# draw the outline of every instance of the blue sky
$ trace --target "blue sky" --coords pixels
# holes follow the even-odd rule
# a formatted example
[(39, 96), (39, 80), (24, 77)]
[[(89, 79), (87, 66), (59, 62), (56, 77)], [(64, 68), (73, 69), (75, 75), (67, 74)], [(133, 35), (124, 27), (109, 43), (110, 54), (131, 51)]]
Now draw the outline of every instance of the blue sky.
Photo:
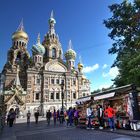
[(99, 88), (106, 87), (112, 84), (111, 79), (116, 76), (118, 72), (117, 68), (110, 68), (115, 58), (116, 57), (108, 54), (108, 50), (111, 46), (112, 42), (108, 36), (109, 30), (104, 27), (103, 23), (103, 19), (106, 19), (112, 16), (107, 6), (115, 3), (119, 3), (123, 0), (100, 0), (96, 1), (92, 0), (35, 0), (0, 0), (0, 52), (0, 71), (1, 71), (6, 61), (7, 57), (7, 52), (11, 45), (11, 38), (12, 34), (17, 28), (22, 18), (23, 18), (25, 30), (29, 36), (28, 50), (31, 55), (31, 49), (32, 45), (36, 43), (37, 34), (40, 33), (41, 37), (41, 41), (43, 41), (44, 37), (48, 30), (48, 20), (50, 16), (51, 11), (54, 10), (54, 16), (56, 20), (56, 24), (55, 28), (56, 32), (59, 36), (62, 47), (64, 53), (68, 47), (68, 43), (71, 38), (73, 47), (77, 54), (77, 58), (76, 65), (79, 59), (79, 55), (81, 56), (84, 67), (84, 72), (86, 76), (91, 82), (91, 91)]

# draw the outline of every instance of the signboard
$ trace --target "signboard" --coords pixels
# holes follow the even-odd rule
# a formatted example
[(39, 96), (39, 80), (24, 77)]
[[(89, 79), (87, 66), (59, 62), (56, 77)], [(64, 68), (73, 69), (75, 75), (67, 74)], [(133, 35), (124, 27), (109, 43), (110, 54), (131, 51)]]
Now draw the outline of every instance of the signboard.
[(90, 97), (86, 97), (84, 98), (79, 99), (75, 102), (78, 104), (88, 101), (92, 98)]
[(115, 93), (116, 92), (111, 92), (113, 93), (107, 93), (103, 95), (99, 95), (94, 97), (94, 100), (98, 100), (108, 98), (114, 97)]

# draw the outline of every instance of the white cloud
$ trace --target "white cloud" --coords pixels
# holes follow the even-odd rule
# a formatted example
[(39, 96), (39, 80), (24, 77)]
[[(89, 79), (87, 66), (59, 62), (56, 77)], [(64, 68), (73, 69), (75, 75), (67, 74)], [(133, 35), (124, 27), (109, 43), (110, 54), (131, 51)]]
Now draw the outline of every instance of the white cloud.
[(88, 66), (84, 68), (83, 69), (84, 74), (85, 73), (89, 73), (94, 71), (99, 68), (99, 64), (96, 64), (92, 66)]
[(117, 67), (114, 67), (110, 69), (108, 73), (104, 73), (104, 71), (102, 75), (104, 77), (108, 77), (115, 78), (119, 73), (119, 72)]
[(108, 67), (107, 63), (106, 65), (105, 63), (102, 68), (105, 69)]
[(108, 73), (104, 73), (103, 71), (102, 76), (104, 77), (108, 77)]

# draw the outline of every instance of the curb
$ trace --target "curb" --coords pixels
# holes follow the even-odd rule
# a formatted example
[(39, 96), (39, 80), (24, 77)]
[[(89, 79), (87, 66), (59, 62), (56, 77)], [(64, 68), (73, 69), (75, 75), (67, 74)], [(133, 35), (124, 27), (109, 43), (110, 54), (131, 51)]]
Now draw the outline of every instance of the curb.
[[(140, 139), (140, 134), (136, 134), (132, 133), (133, 134), (129, 133), (130, 132), (127, 130), (125, 131), (128, 131), (128, 133), (120, 132), (116, 130), (115, 131), (103, 130), (98, 130), (94, 129), (97, 131), (99, 131), (106, 132), (119, 134), (128, 136), (139, 137)], [(140, 133), (139, 131), (138, 133)]]

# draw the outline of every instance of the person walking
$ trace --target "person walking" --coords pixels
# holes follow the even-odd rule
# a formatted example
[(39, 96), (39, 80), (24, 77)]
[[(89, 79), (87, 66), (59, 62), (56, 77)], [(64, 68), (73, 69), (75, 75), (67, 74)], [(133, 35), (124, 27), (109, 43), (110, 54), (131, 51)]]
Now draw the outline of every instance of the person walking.
[(9, 112), (9, 127), (12, 127), (13, 125), (13, 123), (16, 117), (16, 114), (13, 108), (11, 108)]
[(53, 114), (54, 126), (56, 126), (56, 124), (57, 114), (55, 108)]
[(99, 123), (99, 129), (103, 129), (104, 125), (103, 117), (103, 113), (104, 115), (102, 105), (98, 105), (97, 110), (97, 115)]
[(60, 112), (58, 108), (57, 113), (57, 121), (60, 121)]
[(39, 112), (39, 110), (37, 110), (34, 115), (35, 117), (35, 123), (38, 124)]
[(107, 105), (109, 106), (105, 109), (104, 114), (108, 117), (109, 127), (110, 125), (110, 129), (112, 132), (115, 128), (115, 125), (114, 120), (115, 112), (111, 105)]
[(77, 113), (79, 113), (77, 109), (76, 109), (74, 113), (74, 122), (76, 127), (78, 124), (78, 118), (79, 114)]
[(28, 111), (27, 116), (27, 122), (28, 126), (30, 123), (30, 119), (31, 115), (30, 111)]
[(87, 126), (86, 130), (87, 129), (95, 129), (93, 128), (92, 128), (91, 121), (91, 117), (93, 112), (91, 106), (89, 104), (87, 107), (86, 113), (88, 121)]
[(63, 124), (64, 120), (64, 112), (65, 111), (61, 110), (60, 115), (60, 124)]
[(52, 115), (49, 109), (47, 113), (46, 112), (46, 117), (48, 125), (49, 127), (50, 123), (50, 120)]

